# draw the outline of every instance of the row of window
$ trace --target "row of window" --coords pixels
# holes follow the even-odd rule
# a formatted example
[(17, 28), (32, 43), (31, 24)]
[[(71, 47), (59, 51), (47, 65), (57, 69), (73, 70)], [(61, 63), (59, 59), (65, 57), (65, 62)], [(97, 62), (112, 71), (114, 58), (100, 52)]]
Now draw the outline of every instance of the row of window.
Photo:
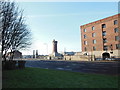
[[(116, 33), (120, 32), (119, 31), (118, 28), (115, 28), (114, 31)], [(103, 31), (102, 34), (104, 36), (106, 36), (106, 31)], [(96, 35), (96, 33), (92, 33), (92, 37), (95, 37)], [(85, 33), (84, 38), (87, 38), (87, 35)]]
[[(119, 41), (120, 40), (119, 36), (115, 36), (115, 41)], [(108, 42), (107, 38), (103, 38), (103, 43), (107, 43)]]
[[(94, 51), (96, 51), (96, 47), (94, 45), (92, 49)], [(85, 46), (84, 50), (87, 51), (87, 48)]]
[[(118, 28), (114, 28), (114, 32), (117, 33), (119, 32)], [(106, 31), (104, 31), (102, 32), (103, 36), (106, 36)]]
[[(96, 51), (96, 47), (94, 45), (92, 49), (94, 51)], [(87, 48), (85, 46), (84, 51), (87, 51)]]
[[(109, 46), (105, 45), (103, 48), (104, 51), (108, 50)], [(116, 49), (120, 49), (120, 44), (116, 44)], [(110, 47), (111, 51), (112, 50), (114, 49)]]
[[(115, 36), (115, 41), (119, 41), (120, 39), (120, 37), (119, 36)], [(103, 38), (103, 43), (107, 43), (107, 41), (108, 43), (107, 38)], [(87, 45), (89, 43), (86, 41), (84, 41), (84, 45)], [(96, 40), (95, 39), (92, 41), (94, 45), (95, 43), (96, 45)]]
[[(114, 20), (113, 24), (114, 22), (114, 25), (116, 25), (118, 24), (118, 20)], [(102, 28), (106, 28), (106, 24), (102, 24)], [(96, 27), (92, 26), (92, 30), (95, 30), (95, 28)], [(85, 32), (88, 30), (84, 29), (84, 33)]]
[[(84, 45), (88, 45), (88, 42), (86, 41), (84, 41)], [(96, 45), (96, 40), (95, 39), (92, 41), (94, 45), (95, 43)]]
[[(96, 35), (96, 33), (92, 33), (92, 37), (95, 37)], [(84, 38), (84, 39), (88, 37), (87, 36), (85, 33)]]
[[(104, 46), (103, 49), (104, 51), (108, 50), (108, 47), (110, 46)], [(120, 49), (120, 44), (116, 44), (116, 49)], [(96, 51), (97, 50), (95, 46), (93, 46), (92, 49), (94, 51)], [(87, 51), (87, 48), (85, 46), (84, 51)], [(110, 49), (111, 49), (111, 48), (110, 47)]]

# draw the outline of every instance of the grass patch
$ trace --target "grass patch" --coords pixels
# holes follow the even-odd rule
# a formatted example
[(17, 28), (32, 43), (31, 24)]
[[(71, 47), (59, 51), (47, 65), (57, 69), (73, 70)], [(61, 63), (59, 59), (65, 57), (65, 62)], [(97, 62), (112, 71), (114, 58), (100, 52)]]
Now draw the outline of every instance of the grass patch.
[(22, 70), (15, 70), (3, 71), (3, 88), (118, 88), (118, 76), (103, 75), (93, 74), (87, 74), (75, 72), (65, 71), (51, 70), (36, 68), (26, 68)]

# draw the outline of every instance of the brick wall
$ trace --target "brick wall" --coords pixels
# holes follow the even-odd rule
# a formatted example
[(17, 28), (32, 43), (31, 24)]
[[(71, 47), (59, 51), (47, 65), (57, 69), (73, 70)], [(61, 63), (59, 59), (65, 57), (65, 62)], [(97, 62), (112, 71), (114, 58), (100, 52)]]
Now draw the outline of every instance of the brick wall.
[[(93, 47), (96, 47), (96, 51), (103, 51), (103, 46), (108, 46), (108, 50), (111, 50), (111, 47), (114, 49), (112, 50), (116, 50), (116, 44), (119, 44), (119, 41), (115, 41), (115, 36), (119, 36), (119, 35), (118, 31), (116, 34), (114, 31), (115, 28), (119, 28), (119, 32), (120, 30), (119, 24), (118, 26), (119, 23), (120, 23), (120, 19), (119, 21), (118, 18), (118, 15), (120, 18), (120, 14), (116, 15), (106, 18), (100, 20), (84, 25), (80, 26), (82, 43), (82, 50), (84, 53), (85, 49), (86, 46), (87, 50), (88, 51), (93, 51)], [(107, 39), (107, 43), (103, 43), (103, 38), (106, 38)], [(103, 31), (106, 31), (106, 36), (104, 36), (102, 35)], [(117, 23), (116, 25), (114, 25), (114, 21), (117, 20), (118, 20), (118, 25)], [(102, 28), (102, 24), (105, 24), (106, 26), (106, 28)], [(92, 37), (92, 33), (95, 33), (95, 37)], [(87, 41), (87, 45), (84, 45), (84, 41)], [(96, 40), (96, 43), (94, 44), (93, 45), (93, 40)], [(92, 30), (92, 28), (94, 25), (94, 30)], [(86, 29), (86, 32), (84, 32), (84, 29)], [(84, 35), (86, 35), (86, 38), (84, 38)], [(112, 43), (112, 46), (111, 45)]]

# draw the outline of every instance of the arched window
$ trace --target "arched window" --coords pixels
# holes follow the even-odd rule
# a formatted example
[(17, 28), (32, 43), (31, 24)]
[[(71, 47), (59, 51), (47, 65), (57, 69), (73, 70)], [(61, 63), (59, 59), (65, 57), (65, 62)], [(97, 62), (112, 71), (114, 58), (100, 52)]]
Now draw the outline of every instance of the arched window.
[(106, 24), (102, 24), (102, 28), (106, 28)]
[(117, 33), (118, 32), (118, 28), (114, 28), (114, 32)]
[(96, 27), (92, 26), (92, 30), (96, 29), (94, 28)]
[(92, 33), (92, 37), (95, 37), (96, 34), (94, 33)]
[(103, 31), (102, 34), (104, 36), (106, 36), (106, 31)]
[(87, 48), (85, 46), (84, 50), (87, 51)]
[(116, 20), (114, 20), (114, 25), (118, 24), (118, 21)]
[(84, 41), (84, 45), (87, 45), (87, 41)]
[(105, 45), (103, 48), (104, 51), (108, 50), (108, 46)]
[(96, 27), (92, 26), (92, 30), (95, 30), (95, 28)]
[(94, 52), (96, 49), (96, 47), (94, 45), (93, 48)]
[(84, 38), (87, 38), (86, 34), (85, 36), (84, 34)]
[(103, 43), (107, 43), (107, 39), (105, 38), (103, 38)]
[(93, 40), (93, 44), (96, 44), (96, 40)]
[(86, 32), (86, 29), (82, 30), (85, 32)]

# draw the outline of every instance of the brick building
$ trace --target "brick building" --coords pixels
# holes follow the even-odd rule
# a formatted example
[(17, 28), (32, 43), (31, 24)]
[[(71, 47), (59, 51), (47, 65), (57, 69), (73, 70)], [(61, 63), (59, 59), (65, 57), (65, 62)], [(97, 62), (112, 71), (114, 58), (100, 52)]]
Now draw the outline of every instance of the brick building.
[(120, 17), (120, 14), (116, 14), (118, 15), (111, 16), (97, 21), (93, 22), (80, 26), (81, 30), (81, 34), (82, 46), (82, 51), (84, 55), (95, 55), (95, 57), (102, 58), (112, 58), (110, 57), (120, 58), (120, 19), (119, 21)]

